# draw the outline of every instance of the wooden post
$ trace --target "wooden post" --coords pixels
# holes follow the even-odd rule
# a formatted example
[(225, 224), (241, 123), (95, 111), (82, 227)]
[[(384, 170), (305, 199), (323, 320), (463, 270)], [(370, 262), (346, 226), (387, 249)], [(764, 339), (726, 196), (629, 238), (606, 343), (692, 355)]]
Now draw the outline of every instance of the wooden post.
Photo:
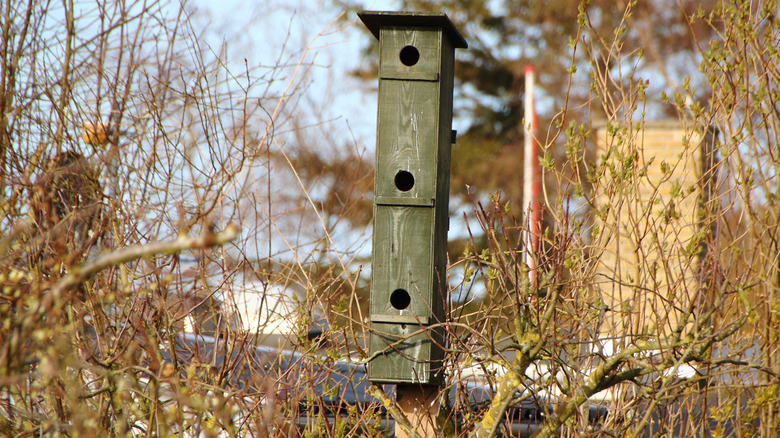
[(397, 403), (400, 410), (410, 422), (413, 428), (409, 433), (396, 421), (395, 434), (396, 438), (429, 437), (434, 437), (438, 435), (439, 426), (437, 424), (437, 416), (439, 412), (439, 388), (431, 386), (409, 385), (398, 385), (397, 390)]

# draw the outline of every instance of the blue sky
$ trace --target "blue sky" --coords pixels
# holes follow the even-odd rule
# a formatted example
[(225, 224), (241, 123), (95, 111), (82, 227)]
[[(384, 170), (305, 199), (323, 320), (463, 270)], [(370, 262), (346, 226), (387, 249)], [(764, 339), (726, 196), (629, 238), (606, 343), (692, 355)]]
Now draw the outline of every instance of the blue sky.
[[(196, 8), (197, 22), (202, 20), (225, 39), (237, 34), (238, 42), (232, 56), (246, 59), (250, 65), (268, 65), (282, 55), (291, 62), (302, 61), (315, 65), (306, 74), (307, 89), (305, 103), (300, 111), (314, 123), (326, 120), (335, 129), (344, 130), (346, 139), (354, 138), (358, 144), (373, 150), (376, 125), (376, 94), (369, 89), (370, 85), (349, 77), (346, 73), (371, 60), (363, 59), (362, 49), (370, 35), (361, 31), (363, 25), (356, 16), (349, 17), (351, 25), (338, 20), (340, 12), (334, 8), (320, 6), (315, 2), (300, 0), (274, 0), (258, 3), (233, 0), (222, 1), (217, 5), (206, 0), (195, 0), (190, 4)], [(396, 10), (395, 2), (386, 0), (366, 1), (362, 2), (365, 10)], [(208, 43), (215, 45), (221, 44), (216, 40)]]
[[(349, 25), (338, 19), (340, 12), (334, 8), (318, 8), (316, 4), (302, 0), (286, 1), (274, 0), (258, 5), (232, 0), (216, 6), (204, 0), (198, 0), (193, 3), (198, 9), (196, 22), (208, 16), (207, 23), (223, 38), (229, 38), (238, 31), (238, 41), (231, 41), (230, 47), (237, 47), (232, 55), (237, 58), (246, 58), (249, 65), (270, 65), (281, 55), (291, 63), (302, 61), (315, 65), (306, 74), (307, 87), (303, 104), (295, 108), (311, 123), (325, 123), (311, 129), (332, 129), (348, 143), (353, 142), (357, 148), (366, 150), (371, 155), (375, 146), (377, 98), (375, 83), (363, 82), (349, 76), (348, 72), (373, 61), (362, 54), (362, 49), (373, 37), (363, 30), (363, 25), (356, 15), (348, 17)], [(342, 230), (337, 240), (364, 242), (370, 235), (361, 230)], [(364, 1), (362, 5), (365, 10), (399, 10), (393, 1)], [(466, 232), (461, 225), (461, 213), (454, 213), (452, 234)], [(221, 41), (215, 40), (209, 43), (218, 46)], [(359, 252), (371, 250), (368, 244)], [(460, 129), (455, 121), (452, 129)]]

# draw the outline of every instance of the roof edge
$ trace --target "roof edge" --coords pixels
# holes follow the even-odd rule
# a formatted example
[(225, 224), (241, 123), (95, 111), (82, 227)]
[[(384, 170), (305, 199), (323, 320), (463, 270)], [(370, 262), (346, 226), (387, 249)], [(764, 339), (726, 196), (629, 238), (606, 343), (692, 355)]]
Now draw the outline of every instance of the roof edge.
[(357, 13), (357, 16), (378, 40), (381, 27), (440, 27), (448, 37), (455, 48), (460, 48), (464, 49), (468, 48), (468, 44), (462, 35), (457, 29), (445, 13), (411, 12), (379, 11), (369, 11), (365, 10)]

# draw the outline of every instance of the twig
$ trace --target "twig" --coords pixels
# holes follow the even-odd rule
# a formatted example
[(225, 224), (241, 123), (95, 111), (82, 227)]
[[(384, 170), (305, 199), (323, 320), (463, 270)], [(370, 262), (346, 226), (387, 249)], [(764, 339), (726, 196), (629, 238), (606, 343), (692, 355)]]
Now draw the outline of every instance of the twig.
[(381, 384), (375, 383), (371, 384), (370, 392), (372, 396), (380, 400), (383, 405), (392, 418), (406, 430), (413, 434), (413, 427), (410, 420), (398, 406), (385, 392)]
[(225, 230), (215, 234), (209, 231), (196, 237), (181, 236), (174, 241), (155, 242), (144, 245), (139, 245), (128, 247), (102, 255), (94, 260), (74, 269), (53, 287), (52, 292), (39, 308), (38, 312), (45, 312), (49, 304), (55, 299), (59, 298), (64, 291), (75, 287), (85, 280), (108, 267), (159, 254), (173, 254), (184, 250), (205, 248), (222, 245), (233, 240), (238, 236), (239, 228), (232, 224), (228, 224)]

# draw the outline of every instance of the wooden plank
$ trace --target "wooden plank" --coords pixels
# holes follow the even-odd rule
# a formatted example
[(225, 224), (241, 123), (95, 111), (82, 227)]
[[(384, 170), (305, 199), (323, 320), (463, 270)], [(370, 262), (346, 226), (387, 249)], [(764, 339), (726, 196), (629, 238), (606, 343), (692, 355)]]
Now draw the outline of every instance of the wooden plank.
[(419, 198), (395, 196), (381, 196), (375, 198), (375, 205), (413, 206), (424, 207), (435, 207), (435, 198)]
[(379, 11), (362, 11), (357, 14), (365, 25), (377, 39), (380, 39), (380, 29), (383, 27), (392, 27), (415, 28), (428, 27), (442, 29), (455, 48), (467, 48), (468, 44), (460, 33), (455, 27), (446, 14), (439, 12), (401, 12)]
[(384, 69), (380, 76), (380, 79), (385, 80), (401, 80), (420, 81), (437, 82), (439, 79), (439, 74), (436, 72), (425, 72), (407, 71), (404, 69)]
[[(425, 72), (438, 74), (440, 71), (441, 45), (442, 33), (440, 29), (432, 28), (416, 28), (412, 29), (406, 28), (384, 27), (380, 33), (380, 56), (379, 77), (383, 76), (386, 70), (391, 71)], [(419, 57), (413, 65), (406, 65), (400, 51), (407, 47), (412, 47), (418, 52)]]
[(372, 334), (369, 347), (372, 352), (372, 359), (369, 365), (369, 379), (374, 382), (391, 383), (413, 383), (425, 385), (440, 385), (443, 379), (442, 368), (442, 359), (443, 355), (439, 347), (443, 341), (442, 331), (438, 329), (432, 329), (423, 325), (407, 323), (390, 323), (372, 322), (370, 327)]
[[(370, 308), (370, 314), (385, 314), (430, 316), (432, 307), (430, 293), (432, 289), (433, 251), (432, 241), (434, 208), (428, 208), (397, 206), (379, 206), (375, 206), (374, 230), (374, 239), (375, 245), (372, 269), (372, 286)], [(404, 309), (391, 303), (391, 295), (398, 290), (404, 290), (409, 294), (410, 302)]]
[(425, 316), (417, 315), (405, 315), (383, 314), (370, 314), (370, 322), (378, 322), (402, 324), (410, 324), (427, 325), (430, 321), (429, 317)]
[[(404, 81), (394, 81), (380, 80), (380, 97), (379, 120), (376, 159), (375, 184), (375, 197), (394, 196), (414, 198), (434, 198), (436, 194), (438, 148), (439, 138), (438, 93), (439, 87), (437, 82)], [(396, 183), (400, 172), (409, 172), (413, 179), (412, 187), (403, 191)]]

